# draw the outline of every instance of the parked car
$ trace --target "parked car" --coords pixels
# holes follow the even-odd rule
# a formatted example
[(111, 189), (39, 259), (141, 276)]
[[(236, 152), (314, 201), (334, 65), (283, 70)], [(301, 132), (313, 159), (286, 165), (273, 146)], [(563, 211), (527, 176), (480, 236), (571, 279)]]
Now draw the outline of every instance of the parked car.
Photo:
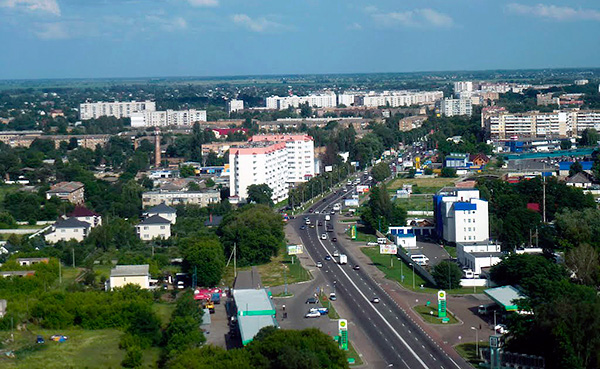
[(337, 300), (336, 294), (332, 292), (333, 293), (330, 293), (329, 298), (332, 302), (333, 301)]
[(327, 315), (328, 313), (328, 308), (322, 307), (315, 309), (322, 315)]
[(321, 315), (318, 311), (314, 310), (316, 311), (309, 311), (305, 316), (305, 318), (317, 318), (321, 316)]
[(318, 226), (322, 226), (323, 225), (322, 221), (319, 221), (318, 224)]
[(314, 297), (313, 297), (306, 299), (306, 304), (316, 304), (318, 303), (318, 299)]
[(44, 338), (40, 335), (38, 335), (36, 341), (37, 344), (44, 344), (45, 342)]
[(306, 230), (307, 229), (306, 225), (302, 225), (300, 228), (300, 230)]
[(322, 268), (323, 265), (321, 261), (319, 261), (316, 263), (316, 267), (321, 268)]
[(63, 335), (53, 335), (49, 338), (53, 341), (58, 342), (65, 342), (68, 338), (67, 336)]

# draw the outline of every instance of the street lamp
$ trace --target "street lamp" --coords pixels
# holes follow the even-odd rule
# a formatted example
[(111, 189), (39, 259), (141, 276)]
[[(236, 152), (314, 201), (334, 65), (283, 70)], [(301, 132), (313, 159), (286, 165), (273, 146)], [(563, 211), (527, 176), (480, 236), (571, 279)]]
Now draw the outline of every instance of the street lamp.
[(413, 290), (415, 290), (415, 268), (414, 263), (409, 263), (409, 266), (412, 266), (413, 272)]
[(471, 327), (472, 330), (475, 330), (476, 336), (476, 353), (477, 357), (479, 355), (478, 348), (478, 331), (476, 327)]

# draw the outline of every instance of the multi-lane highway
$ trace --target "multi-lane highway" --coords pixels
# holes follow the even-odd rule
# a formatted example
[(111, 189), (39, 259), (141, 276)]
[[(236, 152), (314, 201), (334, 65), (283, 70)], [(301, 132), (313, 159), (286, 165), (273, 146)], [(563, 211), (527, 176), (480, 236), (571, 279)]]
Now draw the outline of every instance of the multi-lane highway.
[[(354, 185), (329, 196), (323, 201), (313, 207), (314, 213), (305, 214), (316, 227), (298, 231), (306, 250), (315, 262), (322, 261), (323, 266), (320, 270), (331, 286), (335, 282), (337, 298), (346, 305), (353, 316), (348, 317), (365, 333), (372, 343), (372, 349), (377, 350), (388, 366), (413, 369), (420, 368), (440, 368), (444, 369), (469, 368), (467, 363), (457, 358), (452, 358), (420, 328), (392, 298), (366, 273), (364, 267), (348, 254), (339, 237), (333, 232), (326, 232), (328, 223), (325, 219), (335, 203), (342, 202), (344, 196), (349, 196), (354, 190)], [(338, 265), (339, 257), (333, 257), (335, 250), (348, 256), (348, 265)], [(290, 224), (298, 230), (305, 221), (300, 215)], [(337, 215), (331, 215), (331, 222), (336, 222)], [(379, 303), (372, 303), (374, 297), (379, 298)], [(338, 237), (340, 241), (332, 242), (332, 237)], [(360, 269), (353, 269), (354, 265), (359, 265)], [(322, 233), (326, 233), (326, 238), (322, 239)], [(326, 262), (326, 256), (332, 259)]]

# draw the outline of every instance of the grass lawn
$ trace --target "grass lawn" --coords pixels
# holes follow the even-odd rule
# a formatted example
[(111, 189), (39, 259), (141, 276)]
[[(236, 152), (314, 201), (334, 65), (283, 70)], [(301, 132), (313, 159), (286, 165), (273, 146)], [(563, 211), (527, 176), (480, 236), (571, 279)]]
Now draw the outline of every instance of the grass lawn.
[(348, 359), (351, 358), (353, 358), (355, 360), (353, 365), (362, 365), (363, 363), (362, 359), (360, 357), (353, 346), (351, 342), (349, 340), (348, 345), (348, 351), (346, 351), (346, 355)]
[[(356, 239), (351, 241), (355, 242), (359, 242), (365, 244), (369, 242), (377, 242), (377, 237), (374, 235), (365, 233), (364, 231), (364, 227), (357, 225), (357, 230)], [(351, 235), (351, 229), (347, 229), (346, 234), (350, 237)]]
[(396, 198), (395, 203), (408, 211), (433, 211), (433, 203), (432, 196), (427, 195), (423, 196), (413, 196), (409, 198)]
[[(292, 257), (288, 255), (284, 247), (280, 251), (278, 256), (271, 259), (271, 262), (256, 266), (261, 277), (263, 286), (273, 287), (274, 286), (284, 285), (287, 278), (287, 283), (291, 284), (300, 282), (310, 280), (312, 277), (308, 271), (302, 267), (296, 256), (294, 256), (294, 261), (292, 265)], [(230, 263), (229, 267), (226, 268), (223, 279), (224, 284), (232, 287), (234, 278), (233, 263)], [(238, 268), (238, 271), (251, 269), (251, 267), (244, 267), (242, 268)], [(285, 277), (284, 276), (284, 268), (286, 268)]]
[[(456, 351), (460, 355), (465, 359), (471, 364), (477, 367), (478, 364), (482, 362), (476, 354), (476, 350), (477, 346), (475, 342), (465, 343), (455, 346)], [(489, 348), (489, 344), (484, 341), (479, 341), (479, 348)]]
[[(385, 274), (388, 279), (397, 281), (400, 284), (407, 289), (419, 292), (433, 293), (437, 293), (438, 289), (433, 286), (428, 286), (424, 280), (416, 273), (414, 273), (414, 284), (415, 288), (413, 290), (413, 278), (412, 267), (409, 266), (401, 260), (398, 260), (395, 256), (393, 259), (393, 268), (390, 264), (390, 256), (379, 254), (379, 247), (362, 247), (361, 251), (372, 260), (373, 264), (377, 266)], [(482, 293), (488, 287), (478, 287), (474, 288), (468, 287), (466, 288), (454, 289), (445, 291), (449, 294), (463, 294)], [(419, 288), (422, 284), (425, 288)]]
[(402, 188), (402, 184), (413, 184), (413, 193), (431, 193), (431, 194), (435, 193), (440, 189), (447, 186), (453, 186), (456, 179), (454, 178), (447, 178), (437, 177), (435, 178), (398, 178), (389, 183), (387, 187), (391, 192), (395, 192), (397, 188)]
[(162, 303), (154, 303), (152, 306), (157, 315), (160, 319), (163, 327), (166, 327), (168, 324), (172, 314), (175, 309), (176, 305), (175, 303), (164, 303), (160, 302)]
[(446, 316), (450, 319), (448, 323), (443, 323), (441, 318), (438, 317), (437, 306), (433, 305), (427, 306), (419, 305), (412, 308), (427, 322), (434, 324), (455, 324), (459, 322), (453, 315), (448, 312)]
[(456, 247), (448, 246), (444, 246), (444, 248), (452, 258), (456, 258), (457, 256), (457, 252)]
[[(125, 355), (125, 351), (118, 348), (118, 344), (123, 331), (115, 329), (91, 330), (74, 329), (46, 330), (34, 328), (31, 332), (19, 332), (15, 334), (15, 342), (5, 346), (5, 348), (15, 350), (16, 358), (10, 359), (3, 356), (0, 360), (0, 368), (61, 368), (78, 367), (101, 368), (118, 368)], [(159, 349), (153, 348), (144, 352), (144, 367), (154, 367), (159, 354)], [(63, 334), (68, 336), (68, 340), (62, 343), (50, 341), (49, 337), (54, 334)], [(38, 334), (46, 338), (46, 343), (42, 345), (36, 345), (35, 340)], [(2, 332), (2, 342), (8, 336), (9, 332)]]
[(75, 281), (77, 277), (83, 270), (83, 268), (76, 268), (63, 266), (62, 269), (62, 282), (64, 286), (67, 286), (75, 282)]
[(105, 276), (108, 279), (110, 276), (110, 272), (114, 267), (113, 265), (103, 264), (97, 264), (99, 265), (94, 265), (93, 268), (94, 272), (96, 272), (98, 276), (98, 280), (101, 276)]

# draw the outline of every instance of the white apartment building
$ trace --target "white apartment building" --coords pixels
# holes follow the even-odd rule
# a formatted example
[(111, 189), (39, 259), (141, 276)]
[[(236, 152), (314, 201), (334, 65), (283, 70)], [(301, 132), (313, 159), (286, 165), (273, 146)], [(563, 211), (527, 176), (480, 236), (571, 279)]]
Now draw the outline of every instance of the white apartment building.
[(473, 90), (473, 82), (471, 81), (460, 81), (458, 82), (454, 82), (454, 91), (455, 93), (466, 92), (472, 92)]
[(355, 94), (349, 93), (343, 93), (337, 95), (338, 99), (338, 105), (342, 105), (342, 104), (348, 107), (351, 106), (355, 105)]
[(600, 111), (590, 110), (558, 110), (548, 113), (542, 113), (537, 111), (533, 111), (524, 113), (510, 113), (504, 110), (491, 110), (485, 111), (482, 115), (482, 127), (486, 129), (492, 139), (525, 138), (533, 138), (537, 137), (548, 138), (560, 138), (571, 137), (579, 135), (586, 129), (591, 128), (600, 129)]
[(305, 181), (311, 178), (315, 175), (314, 168), (314, 141), (311, 136), (303, 134), (285, 134), (283, 135), (255, 135), (248, 141), (253, 142), (285, 142), (287, 151), (287, 169), (288, 177), (287, 181), (289, 185)]
[(133, 128), (146, 127), (177, 126), (190, 126), (197, 122), (207, 122), (207, 114), (205, 110), (200, 110), (190, 109), (188, 110), (182, 110), (178, 111), (174, 110), (158, 111), (152, 111), (136, 112), (131, 115), (131, 125)]
[(244, 109), (244, 102), (243, 100), (233, 99), (231, 101), (230, 99), (227, 103), (228, 112), (230, 113), (242, 110)]
[(164, 203), (152, 207), (148, 209), (144, 212), (144, 217), (151, 217), (157, 215), (164, 219), (170, 220), (171, 224), (175, 224), (177, 216), (176, 213), (176, 209), (169, 206)]
[(80, 119), (84, 120), (93, 118), (96, 119), (102, 116), (111, 116), (119, 118), (131, 117), (132, 113), (147, 111), (156, 111), (156, 104), (152, 101), (132, 101), (130, 102), (100, 102), (84, 103), (80, 104)]
[(181, 204), (186, 205), (198, 205), (202, 207), (205, 207), (211, 204), (216, 204), (220, 202), (220, 192), (217, 190), (193, 191), (172, 191), (158, 190), (156, 191), (150, 191), (142, 193), (142, 206), (147, 207), (160, 205), (162, 203), (169, 206), (173, 206)]
[(473, 189), (453, 189), (442, 189), (434, 198), (435, 208), (436, 228), (441, 237), (448, 242), (460, 243), (469, 242), (487, 242), (489, 239), (489, 225), (488, 202), (480, 198), (479, 190)]
[(456, 246), (457, 250), (457, 259), (461, 265), (465, 268), (471, 269), (476, 274), (480, 274), (482, 268), (487, 268), (499, 263), (503, 255), (501, 251), (501, 246), (498, 244), (494, 244), (486, 242), (478, 243), (467, 243), (457, 242)]
[(458, 99), (448, 98), (441, 100), (440, 107), (440, 113), (445, 116), (458, 116), (463, 115), (472, 116), (472, 101), (470, 97), (468, 98), (462, 98)]
[(143, 241), (149, 241), (158, 238), (166, 239), (170, 238), (171, 234), (171, 221), (163, 218), (158, 215), (152, 215), (144, 220), (136, 226), (136, 231), (139, 238)]
[(386, 106), (395, 107), (428, 104), (434, 103), (443, 98), (443, 91), (385, 91), (378, 93), (372, 91), (361, 96), (356, 96), (355, 102), (357, 99), (358, 101), (357, 105), (360, 105), (368, 107), (373, 107)]
[(329, 92), (319, 94), (313, 94), (306, 96), (288, 96), (284, 97), (276, 96), (266, 97), (266, 109), (284, 110), (290, 107), (294, 108), (298, 108), (300, 105), (308, 103), (309, 106), (321, 108), (326, 107), (337, 107), (337, 98), (335, 93)]
[(288, 198), (288, 151), (286, 147), (286, 142), (252, 142), (244, 146), (231, 148), (229, 157), (230, 171), (230, 196), (237, 197), (241, 200), (247, 199), (247, 188), (253, 184), (267, 184), (273, 192), (272, 197), (272, 201), (276, 203)]

